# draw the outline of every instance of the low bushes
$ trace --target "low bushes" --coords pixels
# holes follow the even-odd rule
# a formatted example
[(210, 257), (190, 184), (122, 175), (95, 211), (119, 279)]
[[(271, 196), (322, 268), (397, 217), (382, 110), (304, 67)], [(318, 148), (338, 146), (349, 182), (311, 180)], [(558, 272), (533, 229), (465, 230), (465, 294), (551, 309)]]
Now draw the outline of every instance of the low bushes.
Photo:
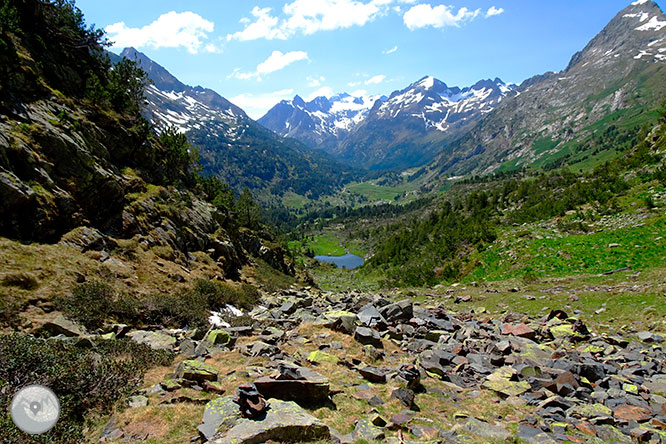
[(242, 308), (250, 308), (258, 302), (260, 295), (256, 288), (246, 283), (238, 287), (227, 284), (200, 279), (195, 281), (191, 288), (178, 291), (174, 293), (152, 295), (141, 299), (133, 295), (117, 294), (110, 285), (102, 282), (85, 283), (75, 287), (71, 294), (56, 298), (56, 307), (68, 316), (91, 330), (99, 329), (106, 323), (113, 321), (134, 325), (141, 324), (156, 324), (175, 327), (194, 327), (207, 326), (210, 311), (219, 309), (227, 304)]
[(0, 416), (0, 442), (22, 443), (84, 443), (84, 429), (91, 413), (102, 414), (108, 413), (119, 399), (132, 393), (141, 382), (146, 370), (157, 365), (170, 365), (173, 360), (173, 353), (165, 351), (155, 351), (144, 345), (125, 340), (96, 341), (94, 349), (80, 348), (73, 342), (52, 339), (46, 340), (23, 334), (0, 335), (0, 405), (8, 406), (16, 392), (27, 385), (42, 384), (52, 389), (58, 397), (61, 405), (61, 414), (58, 423), (48, 434), (32, 436), (20, 432), (14, 425), (7, 408)]

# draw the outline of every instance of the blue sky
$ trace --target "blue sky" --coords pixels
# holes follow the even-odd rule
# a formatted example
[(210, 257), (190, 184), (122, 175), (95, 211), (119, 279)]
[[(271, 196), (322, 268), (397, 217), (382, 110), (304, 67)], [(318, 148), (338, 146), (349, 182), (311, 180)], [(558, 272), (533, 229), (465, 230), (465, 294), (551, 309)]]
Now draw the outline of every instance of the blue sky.
[(134, 46), (160, 64), (185, 83), (212, 88), (244, 109), (252, 118), (258, 118), (280, 100), (299, 94), (305, 99), (342, 92), (360, 95), (389, 94), (427, 75), (434, 76), (451, 86), (469, 86), (481, 79), (499, 77), (506, 82), (519, 83), (533, 75), (564, 69), (573, 54), (584, 47), (630, 0), (417, 0), (193, 0), (186, 2), (171, 0), (76, 0), (88, 23), (106, 30), (108, 35), (118, 46), (111, 49), (119, 51), (125, 46)]

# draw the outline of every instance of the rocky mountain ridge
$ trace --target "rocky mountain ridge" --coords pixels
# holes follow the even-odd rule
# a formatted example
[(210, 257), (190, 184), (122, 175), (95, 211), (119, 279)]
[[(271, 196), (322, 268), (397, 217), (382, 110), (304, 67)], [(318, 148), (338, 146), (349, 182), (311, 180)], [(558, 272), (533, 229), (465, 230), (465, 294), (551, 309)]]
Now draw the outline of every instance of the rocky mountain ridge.
[(263, 127), (247, 116), (245, 112), (214, 91), (206, 88), (187, 86), (145, 55), (131, 48), (126, 48), (121, 55), (137, 62), (153, 82), (146, 89), (147, 103), (142, 113), (159, 131), (169, 127), (175, 127), (181, 132), (187, 133), (189, 141), (198, 149), (204, 174), (216, 176), (239, 192), (246, 186), (270, 202), (270, 196), (279, 195), (289, 191), (299, 194), (317, 196), (322, 193), (331, 193), (353, 176), (352, 171), (321, 152), (314, 152), (295, 140), (285, 139)]
[[(418, 144), (435, 133), (451, 133), (465, 127), (493, 109), (514, 89), (514, 85), (507, 85), (498, 78), (479, 81), (468, 88), (449, 87), (440, 80), (427, 76), (399, 91), (395, 91), (388, 97), (353, 98), (345, 93), (331, 98), (319, 97), (306, 104), (298, 95), (294, 100), (281, 102), (264, 115), (258, 122), (279, 134), (295, 138), (315, 148), (321, 148), (346, 163), (377, 169), (391, 168), (398, 166), (408, 167), (424, 163), (432, 157), (432, 151), (426, 147), (418, 148)], [(403, 144), (409, 144), (411, 152), (404, 148)]]
[[(429, 169), (434, 177), (470, 173), (484, 174), (503, 168), (509, 169), (532, 164), (542, 165), (558, 161), (568, 155), (573, 158), (580, 151), (579, 158), (585, 155), (585, 143), (611, 126), (626, 132), (636, 132), (635, 126), (650, 122), (650, 115), (666, 97), (665, 79), (666, 75), (666, 16), (654, 1), (640, 0), (631, 4), (617, 15), (583, 50), (573, 56), (566, 69), (558, 73), (547, 73), (527, 80), (517, 88), (515, 96), (503, 102), (454, 140), (448, 140)], [(594, 146), (603, 151), (613, 147)]]
[(345, 92), (328, 98), (323, 96), (317, 97), (306, 103), (298, 94), (294, 99), (281, 101), (258, 120), (261, 125), (285, 137), (294, 138), (310, 146), (327, 150), (343, 139), (359, 124), (364, 120), (377, 101), (386, 101), (386, 96), (353, 97)]

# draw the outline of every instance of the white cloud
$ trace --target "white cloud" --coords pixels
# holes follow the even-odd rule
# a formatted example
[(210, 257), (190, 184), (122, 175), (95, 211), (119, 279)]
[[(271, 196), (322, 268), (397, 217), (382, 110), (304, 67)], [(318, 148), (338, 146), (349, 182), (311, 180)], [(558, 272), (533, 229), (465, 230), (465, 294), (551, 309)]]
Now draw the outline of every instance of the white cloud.
[(304, 100), (309, 102), (317, 97), (323, 96), (329, 98), (335, 94), (332, 88), (330, 87), (321, 87), (307, 96)]
[(472, 11), (465, 8), (461, 8), (455, 14), (453, 7), (442, 5), (433, 7), (429, 4), (419, 4), (409, 9), (403, 16), (403, 20), (406, 26), (411, 30), (431, 26), (436, 28), (440, 28), (448, 26), (459, 26), (463, 23), (474, 19), (481, 13), (480, 9)]
[(208, 38), (208, 33), (214, 32), (214, 23), (203, 18), (197, 14), (189, 11), (180, 13), (172, 11), (162, 15), (152, 23), (141, 28), (129, 28), (123, 21), (107, 26), (105, 30), (110, 41), (114, 42), (111, 48), (122, 48), (132, 46), (136, 48), (148, 47), (155, 48), (167, 47), (172, 48), (183, 47), (193, 54), (197, 53), (203, 48), (208, 52), (216, 52), (220, 51), (214, 44), (205, 42)]
[(227, 36), (227, 40), (254, 40), (263, 38), (268, 40), (277, 39), (285, 39), (298, 33), (310, 35), (320, 31), (327, 31), (355, 26), (363, 26), (377, 17), (387, 13), (390, 5), (395, 0), (372, 0), (368, 2), (355, 0), (295, 0), (291, 3), (284, 4), (280, 18), (271, 14), (271, 8), (264, 8), (254, 7), (251, 13), (255, 17), (253, 22), (240, 21), (246, 25), (243, 30)]
[(398, 50), (398, 46), (397, 45), (392, 48), (381, 52), (383, 53), (381, 54), (385, 54), (385, 55), (394, 53), (395, 52)]
[(287, 100), (292, 98), (294, 93), (294, 89), (285, 89), (277, 91), (261, 94), (243, 94), (230, 98), (231, 102), (240, 107), (253, 119), (257, 119), (261, 117), (276, 104), (282, 100)]
[(269, 40), (276, 39), (285, 39), (288, 37), (277, 27), (279, 20), (271, 15), (272, 8), (264, 8), (254, 7), (250, 13), (256, 18), (254, 22), (248, 18), (244, 18), (239, 21), (246, 25), (243, 31), (236, 32), (236, 33), (227, 35), (227, 40), (233, 39), (242, 41), (259, 39), (264, 38)]
[(356, 82), (350, 82), (349, 81), (348, 86), (353, 87), (355, 87), (361, 85), (362, 82), (358, 81)]
[(487, 18), (505, 13), (503, 8), (496, 8), (495, 6), (491, 6), (488, 10), (485, 16)]
[(322, 76), (318, 78), (314, 78), (309, 76), (306, 79), (308, 83), (308, 86), (313, 87), (319, 87), (326, 79), (326, 78)]
[(255, 72), (251, 73), (245, 73), (237, 68), (227, 78), (234, 77), (241, 80), (247, 80), (253, 78), (261, 80), (263, 75), (269, 74), (283, 69), (289, 65), (298, 61), (308, 60), (308, 54), (303, 51), (293, 51), (285, 53), (276, 50), (263, 62), (258, 65)]
[(386, 76), (384, 75), (376, 75), (366, 81), (365, 80), (365, 85), (378, 84), (382, 83), (386, 78)]
[(262, 74), (266, 74), (280, 70), (295, 62), (303, 60), (308, 60), (308, 54), (303, 51), (293, 51), (285, 53), (275, 50), (268, 59), (257, 66), (257, 73)]

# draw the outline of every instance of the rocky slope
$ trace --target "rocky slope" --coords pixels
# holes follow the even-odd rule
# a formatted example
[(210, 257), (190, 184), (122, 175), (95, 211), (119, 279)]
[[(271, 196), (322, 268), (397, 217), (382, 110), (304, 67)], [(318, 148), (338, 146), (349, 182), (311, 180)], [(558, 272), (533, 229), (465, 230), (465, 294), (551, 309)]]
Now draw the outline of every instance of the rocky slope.
[[(627, 335), (600, 333), (560, 309), (536, 318), (509, 311), (497, 318), (466, 306), (472, 298), (461, 288), (449, 288), (446, 304), (430, 298), (423, 306), (405, 298), (392, 303), (386, 296), (358, 293), (337, 294), (308, 291), (288, 291), (264, 297), (261, 307), (250, 312), (242, 327), (216, 329), (203, 336), (194, 332), (122, 332), (133, 339), (156, 348), (170, 348), (184, 355), (184, 360), (172, 369), (164, 369), (130, 400), (130, 408), (114, 416), (101, 436), (107, 441), (150, 439), (170, 441), (183, 413), (170, 417), (161, 428), (126, 422), (139, 409), (159, 415), (168, 405), (205, 405), (198, 430), (179, 430), (178, 439), (214, 443), (250, 443), (263, 439), (306, 441), (314, 439), (346, 443), (374, 440), (393, 443), (414, 442), (480, 443), (519, 440), (537, 443), (578, 442), (665, 442), (665, 401), (664, 335), (644, 330)], [(244, 412), (255, 412), (251, 420)]]
[(323, 96), (318, 97), (307, 103), (299, 96), (295, 96), (293, 100), (284, 100), (277, 104), (256, 122), (285, 137), (294, 138), (312, 147), (327, 150), (334, 148), (336, 144), (342, 140), (358, 125), (366, 118), (376, 101), (384, 101), (387, 97), (355, 97), (345, 93), (328, 98)]
[(316, 197), (323, 193), (329, 195), (353, 176), (350, 169), (334, 161), (321, 152), (314, 152), (295, 140), (284, 139), (253, 121), (239, 108), (212, 90), (184, 85), (165, 69), (145, 55), (131, 48), (127, 48), (121, 53), (125, 57), (137, 61), (154, 82), (146, 88), (147, 105), (143, 113), (158, 130), (174, 126), (187, 134), (190, 141), (199, 151), (204, 174), (216, 176), (239, 191), (246, 186), (266, 197), (292, 191), (298, 194)]
[[(666, 75), (666, 16), (655, 2), (647, 0), (634, 2), (616, 16), (582, 51), (573, 56), (567, 68), (559, 73), (548, 73), (528, 79), (517, 90), (515, 97), (502, 102), (493, 112), (489, 113), (459, 138), (442, 146), (442, 152), (430, 168), (434, 176), (451, 175), (470, 172), (487, 173), (502, 167), (511, 168), (536, 163), (542, 165), (586, 148), (578, 148), (588, 140), (613, 125), (621, 131), (636, 132), (635, 127), (651, 120), (649, 112), (657, 108), (666, 95), (664, 79)], [(600, 146), (600, 150), (608, 150), (610, 146)]]

